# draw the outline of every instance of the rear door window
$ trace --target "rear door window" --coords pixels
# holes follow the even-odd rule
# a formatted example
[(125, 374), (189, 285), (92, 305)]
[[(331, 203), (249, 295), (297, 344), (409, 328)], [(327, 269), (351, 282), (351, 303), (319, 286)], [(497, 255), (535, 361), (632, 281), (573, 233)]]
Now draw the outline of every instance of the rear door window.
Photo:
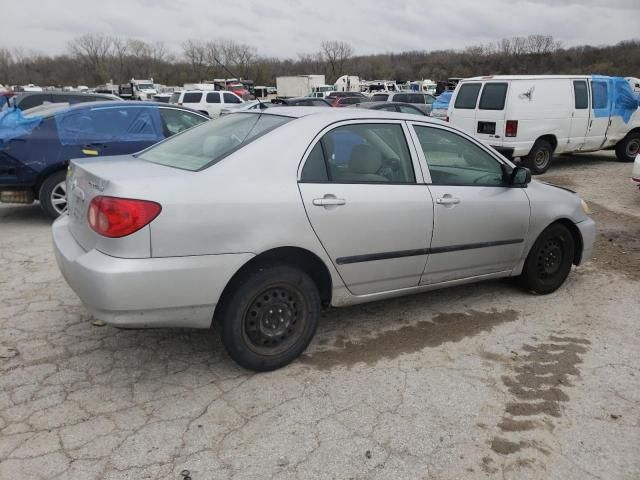
[(208, 120), (200, 115), (190, 112), (178, 109), (170, 108), (160, 108), (160, 115), (162, 122), (163, 131), (165, 138), (173, 135), (206, 121)]
[(220, 98), (220, 94), (217, 92), (208, 92), (206, 96), (206, 102), (209, 103), (221, 103)]
[(393, 98), (393, 101), (409, 103), (413, 103), (410, 99), (410, 95), (406, 94), (395, 94)]
[(387, 100), (389, 96), (388, 94), (376, 94), (372, 96), (372, 101), (387, 101)]
[(588, 109), (588, 90), (586, 81), (573, 81), (574, 93), (575, 109)]
[(190, 92), (188, 93), (184, 93), (182, 103), (200, 103), (202, 98), (202, 93), (200, 92)]
[(177, 103), (179, 99), (180, 95), (180, 92), (173, 92), (171, 96), (169, 102), (170, 103)]
[(479, 110), (503, 110), (505, 105), (506, 96), (508, 85), (507, 83), (485, 83), (480, 100), (479, 105)]
[(481, 83), (466, 83), (461, 86), (458, 92), (454, 106), (457, 109), (475, 109), (479, 92), (481, 87)]

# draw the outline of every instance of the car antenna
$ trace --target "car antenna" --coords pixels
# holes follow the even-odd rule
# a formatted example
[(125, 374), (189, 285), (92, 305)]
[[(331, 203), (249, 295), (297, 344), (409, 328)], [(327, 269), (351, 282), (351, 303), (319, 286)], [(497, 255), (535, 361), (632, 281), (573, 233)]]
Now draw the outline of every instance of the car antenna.
[[(231, 77), (232, 78), (241, 78), (229, 70), (218, 58), (214, 56), (213, 58), (215, 62), (227, 72)], [(267, 107), (261, 101), (257, 95), (256, 97), (255, 97), (258, 102), (260, 106), (260, 111)]]

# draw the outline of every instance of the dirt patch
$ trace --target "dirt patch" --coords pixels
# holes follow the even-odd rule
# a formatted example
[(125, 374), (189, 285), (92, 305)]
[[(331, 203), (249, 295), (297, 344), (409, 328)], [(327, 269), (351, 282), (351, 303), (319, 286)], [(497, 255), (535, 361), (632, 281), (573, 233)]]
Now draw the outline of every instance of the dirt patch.
[(554, 185), (566, 187), (575, 187), (576, 184), (572, 176), (568, 175), (555, 174), (553, 175), (545, 174), (544, 176), (540, 177), (540, 181)]
[(507, 432), (525, 431), (532, 430), (537, 428), (537, 424), (533, 421), (529, 420), (524, 420), (522, 421), (516, 420), (506, 417), (497, 425), (502, 431)]
[(593, 212), (591, 216), (596, 222), (598, 234), (596, 239), (592, 261), (597, 266), (604, 269), (618, 272), (633, 280), (640, 280), (640, 218), (632, 215), (614, 212), (597, 203), (589, 203)]
[(372, 337), (367, 337), (357, 340), (348, 340), (342, 336), (338, 337), (334, 345), (335, 349), (322, 351), (300, 357), (302, 362), (320, 369), (330, 369), (336, 366), (345, 366), (350, 367), (360, 362), (371, 364), (383, 359), (392, 359), (406, 353), (415, 353), (426, 347), (435, 347), (447, 342), (458, 342), (465, 338), (487, 331), (500, 324), (515, 321), (518, 317), (518, 313), (514, 310), (483, 312), (471, 310), (467, 313), (442, 313), (437, 315), (430, 321), (422, 321), (412, 325), (407, 325), (395, 330), (382, 332)]

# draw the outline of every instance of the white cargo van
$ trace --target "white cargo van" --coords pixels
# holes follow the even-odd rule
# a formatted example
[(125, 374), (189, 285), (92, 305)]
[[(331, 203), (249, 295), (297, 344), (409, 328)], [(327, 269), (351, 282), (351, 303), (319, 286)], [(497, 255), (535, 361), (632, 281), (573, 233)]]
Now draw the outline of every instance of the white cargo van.
[(638, 111), (638, 98), (624, 78), (592, 75), (573, 76), (489, 76), (464, 79), (457, 85), (448, 108), (448, 118), (451, 123), (489, 144), (508, 157), (520, 157), (534, 174), (544, 173), (550, 166), (553, 154), (596, 151), (604, 149), (615, 149), (619, 161), (632, 162), (640, 151), (640, 115)]

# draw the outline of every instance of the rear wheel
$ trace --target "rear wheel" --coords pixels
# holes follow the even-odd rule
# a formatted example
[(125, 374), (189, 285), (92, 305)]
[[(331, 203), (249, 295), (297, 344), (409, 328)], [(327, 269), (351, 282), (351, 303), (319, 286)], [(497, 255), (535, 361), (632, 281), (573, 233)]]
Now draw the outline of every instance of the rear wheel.
[(565, 281), (571, 269), (575, 250), (575, 243), (571, 232), (563, 225), (558, 223), (550, 226), (541, 233), (532, 248), (527, 258), (519, 281), (525, 289), (540, 294), (548, 294), (558, 289)]
[(271, 371), (287, 365), (303, 352), (315, 334), (321, 307), (320, 295), (314, 282), (306, 273), (298, 269), (284, 265), (272, 265), (258, 268), (248, 273), (237, 282), (237, 286), (222, 306), (220, 318), (223, 345), (232, 359), (245, 368), (256, 371)]
[(617, 144), (615, 150), (618, 161), (623, 162), (633, 162), (638, 154), (640, 154), (640, 132), (631, 132)]
[(56, 219), (61, 215), (66, 212), (67, 207), (66, 184), (66, 171), (58, 171), (47, 177), (41, 186), (39, 193), (39, 199), (41, 207), (46, 214), (52, 219)]
[(548, 141), (539, 139), (535, 143), (528, 155), (523, 158), (525, 165), (530, 169), (533, 174), (541, 174), (547, 171), (551, 164), (553, 155), (553, 147)]

